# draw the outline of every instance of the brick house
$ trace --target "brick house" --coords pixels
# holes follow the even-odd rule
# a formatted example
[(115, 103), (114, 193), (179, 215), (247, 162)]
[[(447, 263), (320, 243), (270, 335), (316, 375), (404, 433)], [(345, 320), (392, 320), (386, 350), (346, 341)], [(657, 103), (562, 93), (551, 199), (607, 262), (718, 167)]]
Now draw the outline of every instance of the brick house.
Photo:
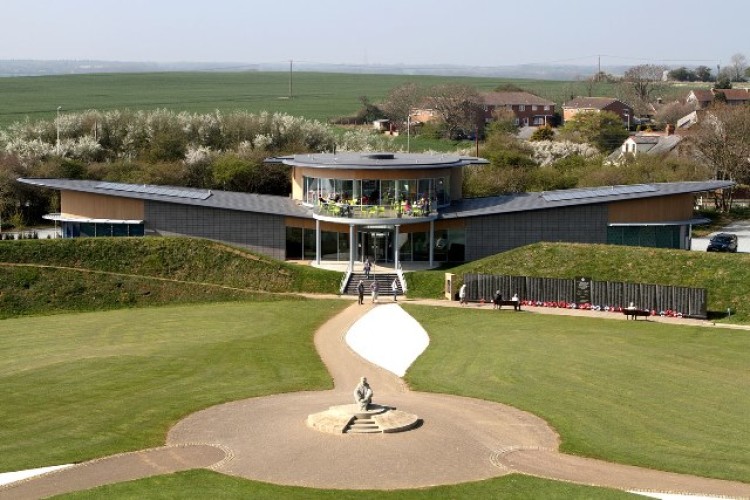
[(577, 113), (584, 112), (596, 112), (609, 111), (621, 117), (623, 124), (629, 128), (634, 122), (634, 111), (632, 107), (615, 98), (605, 97), (577, 97), (562, 105), (563, 111), (563, 120), (567, 121), (573, 118)]
[(505, 91), (501, 92), (489, 92), (480, 94), (482, 101), (482, 107), (485, 123), (493, 122), (495, 110), (506, 109), (512, 111), (516, 118), (516, 125), (523, 126), (531, 126), (554, 125), (555, 103), (527, 92), (517, 91)]
[[(496, 110), (505, 109), (512, 111), (515, 116), (515, 123), (519, 126), (539, 126), (547, 124), (554, 125), (555, 103), (526, 92), (516, 91), (506, 91), (504, 92), (488, 92), (480, 94), (480, 107), (481, 111), (477, 124), (480, 128), (494, 120), (494, 114)], [(441, 118), (438, 112), (427, 107), (412, 109), (411, 116), (412, 122), (425, 123)]]
[(741, 105), (750, 103), (750, 89), (737, 88), (739, 89), (700, 89), (692, 90), (686, 98), (686, 102), (695, 105), (697, 109), (703, 109), (709, 106), (715, 100), (717, 93), (723, 93), (726, 99), (727, 105)]

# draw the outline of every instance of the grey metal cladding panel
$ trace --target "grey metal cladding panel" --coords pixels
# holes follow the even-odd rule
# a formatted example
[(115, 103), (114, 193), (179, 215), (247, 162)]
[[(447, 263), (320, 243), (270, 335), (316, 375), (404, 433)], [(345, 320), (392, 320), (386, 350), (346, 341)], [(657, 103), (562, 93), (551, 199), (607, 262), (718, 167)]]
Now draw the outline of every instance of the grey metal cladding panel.
[(148, 201), (145, 205), (146, 228), (159, 232), (212, 239), (243, 247), (282, 260), (285, 252), (285, 229), (283, 216), (226, 210)]
[(466, 260), (473, 260), (485, 257), (526, 245), (542, 241), (559, 242), (606, 243), (607, 213), (606, 205), (588, 205), (554, 209), (470, 218), (466, 220)]

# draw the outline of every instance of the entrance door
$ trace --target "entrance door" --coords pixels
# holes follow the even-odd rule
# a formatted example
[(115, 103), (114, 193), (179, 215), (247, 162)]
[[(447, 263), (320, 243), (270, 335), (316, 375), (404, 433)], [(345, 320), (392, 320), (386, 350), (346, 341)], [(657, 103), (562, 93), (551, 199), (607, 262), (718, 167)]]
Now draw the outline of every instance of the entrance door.
[(381, 228), (376, 229), (370, 228), (365, 228), (359, 232), (359, 246), (362, 252), (358, 259), (363, 260), (369, 256), (371, 262), (376, 262), (385, 263), (393, 261), (393, 230)]

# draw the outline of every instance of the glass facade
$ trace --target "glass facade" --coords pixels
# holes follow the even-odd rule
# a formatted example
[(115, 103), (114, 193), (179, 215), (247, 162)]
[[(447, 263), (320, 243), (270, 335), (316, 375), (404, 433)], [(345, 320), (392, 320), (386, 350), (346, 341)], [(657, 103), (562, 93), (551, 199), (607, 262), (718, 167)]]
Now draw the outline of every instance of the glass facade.
[(63, 221), (61, 224), (63, 238), (86, 237), (115, 237), (144, 236), (144, 224), (113, 223), (87, 222), (79, 222)]
[(681, 233), (681, 226), (611, 226), (607, 228), (607, 243), (620, 245), (680, 249)]
[(451, 203), (449, 184), (449, 179), (444, 177), (416, 179), (380, 180), (375, 179), (353, 180), (310, 177), (304, 176), (303, 181), (304, 203), (310, 205), (317, 205), (323, 201), (327, 202), (331, 200), (346, 202), (351, 201), (353, 205), (391, 205), (396, 202), (408, 200), (413, 204), (422, 199), (429, 201), (431, 206), (445, 206)]
[[(399, 248), (399, 261), (404, 262), (420, 261), (424, 262), (429, 261), (429, 232), (399, 233), (397, 241), (395, 237), (395, 229), (379, 227), (377, 228), (359, 227), (356, 236), (355, 260), (361, 261), (366, 255), (377, 262), (389, 263), (394, 261), (394, 245)], [(465, 231), (461, 229), (435, 230), (433, 253), (433, 262), (463, 262), (465, 258)], [(297, 227), (286, 227), (286, 260), (316, 260), (315, 244), (315, 229), (305, 229)], [(321, 261), (349, 261), (349, 230), (347, 228), (341, 232), (321, 231)]]

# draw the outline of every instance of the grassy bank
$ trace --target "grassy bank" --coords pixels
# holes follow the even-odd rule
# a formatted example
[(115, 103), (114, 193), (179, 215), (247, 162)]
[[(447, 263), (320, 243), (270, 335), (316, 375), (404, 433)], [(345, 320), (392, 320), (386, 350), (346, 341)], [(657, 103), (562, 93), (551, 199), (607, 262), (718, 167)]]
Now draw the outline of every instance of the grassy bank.
[(750, 410), (750, 336), (748, 332), (649, 323), (526, 314), (486, 309), (442, 308), (408, 305), (404, 308), (424, 326), (430, 336), (430, 347), (407, 373), (407, 380), (414, 389), (456, 394), (506, 403), (542, 417), (560, 433), (564, 452), (663, 470), (750, 482), (750, 429), (746, 421)]
[(58, 266), (73, 270), (38, 267), (0, 265), (0, 317), (63, 310), (109, 309), (118, 307), (249, 298), (254, 291), (278, 293), (292, 292), (337, 293), (341, 274), (334, 272), (285, 263), (236, 248), (206, 240), (183, 238), (82, 238), (75, 239), (0, 241), (0, 263)]
[[(573, 278), (577, 276), (589, 276), (596, 280), (621, 281), (704, 288), (708, 290), (708, 310), (717, 315), (724, 314), (729, 307), (734, 312), (731, 321), (746, 322), (750, 321), (750, 261), (750, 255), (740, 254), (724, 254), (638, 247), (557, 243), (540, 243), (523, 247), (455, 267), (446, 271), (457, 274), (460, 279), (466, 273), (504, 274), (542, 277)], [(437, 298), (443, 298), (445, 270), (408, 273), (409, 296)]]

